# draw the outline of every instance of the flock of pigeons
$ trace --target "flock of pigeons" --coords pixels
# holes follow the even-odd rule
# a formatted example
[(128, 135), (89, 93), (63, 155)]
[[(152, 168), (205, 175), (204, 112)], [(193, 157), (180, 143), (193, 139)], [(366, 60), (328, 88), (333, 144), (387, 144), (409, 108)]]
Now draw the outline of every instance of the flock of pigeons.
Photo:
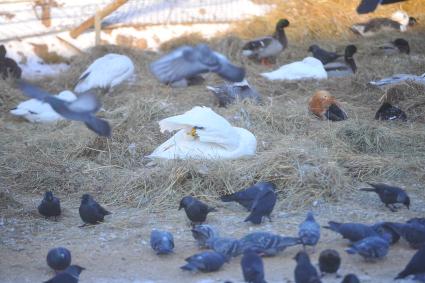
[[(298, 252), (294, 258), (297, 263), (294, 273), (295, 283), (308, 283), (321, 282), (321, 276), (311, 262), (306, 247), (315, 247), (320, 239), (320, 225), (316, 222), (312, 212), (308, 212), (306, 219), (299, 226), (298, 236), (288, 237), (266, 232), (249, 233), (240, 239), (221, 237), (217, 229), (205, 223), (208, 214), (216, 209), (191, 196), (186, 196), (180, 201), (179, 210), (183, 208), (191, 223), (193, 236), (200, 248), (207, 249), (188, 258), (181, 269), (196, 272), (214, 272), (233, 258), (242, 255), (240, 263), (245, 282), (265, 283), (263, 256), (274, 256), (289, 247), (303, 245), (304, 249)], [(21, 70), (15, 62), (6, 56), (6, 49), (0, 45), (0, 73), (4, 79), (10, 75), (17, 80), (17, 86), (31, 99), (19, 105), (10, 112), (34, 122), (48, 122), (63, 118), (84, 122), (87, 127), (101, 136), (111, 137), (111, 128), (108, 122), (95, 116), (101, 108), (101, 102), (89, 91), (95, 88), (112, 88), (130, 78), (134, 71), (134, 65), (126, 55), (108, 54), (94, 61), (75, 83), (74, 92), (65, 91), (56, 96), (52, 95), (33, 84), (21, 79)], [(194, 46), (182, 46), (150, 64), (150, 71), (161, 83), (176, 87), (185, 87), (205, 81), (200, 74), (212, 72), (233, 83), (217, 87), (209, 87), (223, 105), (245, 98), (260, 99), (258, 94), (245, 79), (245, 70), (233, 64), (223, 55), (210, 49), (205, 43)], [(366, 260), (380, 260), (386, 256), (391, 246), (401, 238), (407, 241), (412, 248), (418, 250), (404, 269), (394, 279), (404, 278), (411, 275), (420, 282), (425, 282), (425, 218), (412, 218), (405, 223), (381, 222), (371, 225), (356, 223), (340, 223), (331, 221), (324, 227), (342, 235), (350, 244), (346, 251), (350, 254), (358, 254)], [(281, 67), (276, 71), (261, 74), (269, 80), (338, 77), (355, 73), (357, 68), (353, 56), (357, 50), (355, 45), (347, 45), (344, 55), (326, 51), (313, 44), (308, 50), (314, 56)], [(260, 225), (265, 217), (269, 218), (277, 201), (275, 185), (269, 182), (260, 182), (250, 187), (230, 195), (221, 196), (223, 202), (238, 202), (250, 213), (245, 220)], [(248, 41), (242, 48), (242, 54), (262, 64), (270, 64), (287, 47), (287, 39), (284, 30), (290, 23), (287, 19), (277, 21), (275, 35)], [(47, 264), (58, 273), (45, 283), (77, 283), (84, 267), (71, 264), (71, 252), (64, 247), (51, 249), (47, 256)], [(309, 101), (309, 110), (321, 118), (335, 121), (343, 120), (348, 117), (335, 99), (327, 91), (318, 91)], [(409, 208), (411, 200), (403, 189), (383, 184), (370, 184), (371, 188), (360, 189), (377, 193), (384, 204), (392, 211), (396, 211), (396, 204), (400, 203)], [(85, 225), (103, 222), (105, 216), (111, 214), (94, 200), (89, 194), (83, 194), (78, 212)], [(397, 13), (394, 17), (402, 17), (401, 23), (391, 19), (375, 20), (365, 24), (353, 26), (353, 30), (363, 35), (388, 27), (402, 31), (416, 20)], [(168, 254), (173, 252), (174, 244), (173, 236), (169, 231), (152, 230), (150, 242), (152, 249), (158, 254)], [(341, 258), (336, 250), (329, 249), (321, 252), (319, 258), (319, 267), (321, 274), (337, 272), (341, 264)], [(47, 191), (37, 211), (45, 217), (57, 217), (61, 215), (60, 200)], [(400, 38), (381, 48), (384, 52), (403, 53), (409, 54), (410, 50), (407, 40)], [(388, 104), (383, 104), (377, 114), (378, 119), (395, 119), (394, 115), (406, 120), (406, 115)], [(400, 1), (377, 0), (369, 1), (363, 0), (357, 9), (360, 14), (373, 11), (379, 3), (386, 4)], [(348, 274), (343, 278), (342, 283), (360, 282), (356, 275)], [(194, 139), (203, 126), (194, 126), (191, 130)], [(399, 75), (395, 80), (401, 80)]]
[[(207, 249), (185, 259), (186, 263), (180, 269), (194, 272), (213, 272), (218, 270), (227, 262), (241, 255), (240, 265), (245, 282), (254, 283), (265, 283), (264, 265), (262, 257), (271, 257), (283, 252), (287, 248), (302, 244), (303, 250), (299, 251), (294, 258), (297, 264), (294, 273), (295, 283), (319, 283), (325, 274), (337, 274), (342, 262), (339, 253), (333, 249), (323, 250), (319, 256), (319, 273), (311, 262), (307, 249), (308, 245), (314, 250), (321, 237), (321, 227), (316, 221), (312, 211), (308, 212), (304, 221), (300, 224), (297, 236), (283, 236), (267, 232), (252, 232), (239, 239), (220, 236), (219, 231), (212, 225), (204, 224), (208, 214), (218, 210), (191, 196), (185, 196), (180, 201), (179, 210), (183, 209), (192, 226), (192, 235), (200, 249)], [(394, 279), (399, 279), (411, 276), (419, 282), (425, 282), (425, 218), (412, 218), (405, 223), (387, 222), (379, 222), (372, 225), (357, 223), (341, 223), (330, 220), (325, 228), (334, 231), (349, 241), (349, 247), (345, 250), (349, 254), (358, 254), (367, 261), (375, 261), (383, 259), (388, 253), (391, 245), (395, 244), (402, 238), (414, 249), (418, 250), (404, 268)], [(276, 186), (269, 182), (258, 182), (252, 186), (232, 194), (221, 196), (222, 202), (237, 202), (250, 212), (244, 221), (260, 225), (265, 217), (269, 219), (277, 201)], [(60, 247), (49, 250), (46, 263), (58, 274), (44, 283), (77, 283), (84, 268), (77, 265), (71, 265), (71, 253), (67, 248)], [(375, 192), (383, 203), (393, 212), (397, 211), (397, 203), (410, 208), (410, 199), (406, 192), (401, 188), (379, 183), (368, 183), (372, 187), (359, 189), (368, 192)], [(94, 200), (89, 194), (83, 194), (79, 210), (80, 217), (84, 223), (81, 227), (90, 224), (94, 225), (103, 222), (105, 216), (111, 214)], [(174, 244), (173, 235), (169, 232), (154, 229), (151, 233), (150, 244), (157, 255), (173, 254)], [(57, 218), (61, 213), (60, 200), (50, 192), (46, 192), (37, 210), (44, 216)], [(341, 283), (353, 283), (360, 282), (356, 274), (346, 274)]]

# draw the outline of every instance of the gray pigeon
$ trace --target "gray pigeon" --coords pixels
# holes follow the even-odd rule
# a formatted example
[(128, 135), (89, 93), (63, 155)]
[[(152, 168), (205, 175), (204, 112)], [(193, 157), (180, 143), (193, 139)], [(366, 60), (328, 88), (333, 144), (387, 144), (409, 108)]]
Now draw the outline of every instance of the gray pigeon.
[(152, 248), (158, 255), (161, 254), (167, 254), (172, 253), (174, 248), (174, 243), (173, 236), (170, 232), (157, 230), (153, 229), (151, 233), (150, 238), (150, 244)]
[(217, 211), (216, 210), (216, 209), (207, 205), (195, 198), (191, 196), (184, 196), (180, 202), (179, 208), (178, 210), (184, 209), (189, 220), (191, 221), (192, 225), (195, 224), (201, 224), (206, 221), (206, 216), (207, 218), (208, 213)]
[(357, 8), (357, 13), (360, 14), (366, 14), (375, 11), (375, 10), (380, 3), (382, 5), (395, 3), (399, 2), (404, 1), (406, 0), (361, 0), (359, 5)]
[(330, 52), (325, 50), (314, 44), (315, 45), (311, 45), (308, 50), (310, 52), (312, 52), (314, 58), (318, 59), (319, 60), (324, 64), (330, 63), (331, 62), (342, 56), (343, 55), (338, 54), (334, 52)]
[(386, 222), (380, 222), (371, 226), (371, 228), (375, 230), (381, 237), (385, 238), (390, 239), (390, 244), (394, 244), (398, 242), (400, 238), (400, 235), (392, 228), (387, 225), (386, 226)]
[(45, 283), (78, 283), (79, 279), (79, 276), (83, 270), (85, 270), (86, 269), (82, 267), (77, 265), (72, 265), (68, 267), (67, 267), (64, 272), (61, 272), (49, 280), (44, 282)]
[(404, 204), (409, 210), (410, 203), (410, 199), (406, 192), (402, 189), (398, 187), (388, 185), (381, 183), (367, 183), (374, 188), (363, 188), (359, 190), (364, 191), (373, 192), (377, 193), (381, 200), (385, 205), (387, 207), (392, 211), (396, 211), (395, 203), (399, 203)]
[(60, 201), (57, 197), (54, 197), (52, 192), (51, 191), (47, 191), (44, 195), (43, 199), (39, 205), (38, 208), (39, 213), (47, 218), (50, 217), (54, 217), (55, 221), (59, 215), (60, 216), (61, 212)]
[(254, 249), (258, 254), (265, 256), (274, 256), (278, 253), (284, 251), (288, 247), (297, 245), (301, 244), (301, 240), (299, 238), (291, 237), (284, 237), (279, 235), (266, 232), (255, 232), (247, 235), (243, 237), (239, 240), (241, 249), (243, 251), (248, 248)]
[(241, 82), (231, 83), (230, 84), (226, 83), (226, 84), (214, 87), (210, 86), (207, 86), (207, 89), (211, 91), (218, 100), (219, 107), (225, 107), (229, 104), (246, 99), (250, 99), (254, 102), (258, 104), (261, 100), (261, 95), (252, 87), (248, 83), (245, 79)]
[(53, 109), (56, 112), (66, 119), (84, 122), (86, 126), (100, 136), (111, 137), (111, 129), (109, 123), (93, 115), (100, 110), (101, 104), (94, 94), (87, 93), (83, 94), (76, 99), (75, 101), (69, 102), (59, 99), (38, 87), (22, 80), (18, 81), (19, 87), (26, 96), (48, 103)]
[(327, 249), (323, 251), (322, 251), (319, 256), (319, 268), (322, 274), (322, 275), (326, 273), (332, 274), (333, 273), (337, 273), (339, 268), (340, 268), (341, 262), (341, 258), (339, 254), (336, 250), (332, 249)]
[(194, 47), (190, 46), (182, 46), (172, 51), (168, 54), (155, 61), (150, 64), (150, 70), (155, 77), (162, 83), (167, 84), (179, 84), (179, 81), (196, 76), (203, 73), (212, 72), (216, 73), (225, 79), (234, 82), (239, 82), (243, 80), (245, 75), (245, 70), (230, 63), (226, 57), (219, 53), (212, 50), (205, 44), (199, 44)]
[(252, 249), (246, 249), (240, 262), (243, 275), (245, 282), (250, 283), (267, 283), (264, 278), (265, 277), (264, 272), (264, 266), (262, 258)]
[(260, 191), (255, 197), (250, 210), (251, 212), (249, 216), (244, 220), (245, 222), (249, 221), (254, 224), (261, 224), (263, 217), (267, 217), (271, 221), (270, 215), (273, 210), (276, 203), (277, 197), (274, 189), (268, 186), (264, 188), (266, 189)]
[(341, 283), (360, 283), (360, 281), (356, 275), (354, 274), (347, 274), (343, 279)]
[(425, 246), (424, 246), (416, 252), (411, 259), (404, 269), (404, 270), (399, 273), (395, 279), (400, 279), (405, 278), (410, 275), (417, 275), (425, 273), (425, 263), (424, 265), (425, 259)]
[(419, 224), (411, 223), (413, 224), (407, 223), (408, 224), (389, 222), (387, 222), (383, 225), (392, 229), (408, 242), (411, 247), (415, 249), (418, 249), (425, 245), (425, 226)]
[(379, 236), (372, 236), (363, 239), (352, 244), (350, 248), (346, 249), (346, 252), (350, 254), (355, 254), (357, 253), (365, 259), (365, 260), (370, 261), (380, 259), (387, 255), (390, 246), (388, 240), (383, 238)]
[(96, 202), (91, 195), (87, 194), (82, 195), (81, 203), (79, 209), (79, 213), (81, 218), (85, 224), (83, 226), (87, 224), (96, 224), (104, 221), (104, 216), (111, 214), (110, 212), (105, 209)]
[(295, 259), (297, 263), (294, 272), (295, 283), (321, 283), (320, 278), (316, 269), (311, 263), (308, 254), (304, 251), (299, 251), (294, 258)]
[(231, 257), (234, 257), (240, 255), (241, 249), (240, 245), (239, 240), (232, 238), (217, 237), (215, 238), (208, 238), (207, 243), (208, 247), (221, 254), (225, 256), (228, 261)]
[(416, 218), (412, 218), (405, 222), (411, 224), (415, 224), (425, 226), (425, 218), (420, 218), (414, 217)]
[(257, 183), (247, 188), (234, 193), (222, 196), (219, 198), (224, 202), (230, 202), (234, 201), (245, 207), (249, 212), (255, 199), (260, 192), (265, 191), (271, 190), (276, 191), (276, 187), (273, 183), (269, 182), (257, 182)]
[(70, 265), (71, 261), (71, 252), (67, 249), (62, 247), (58, 247), (52, 249), (48, 252), (46, 260), (49, 267), (50, 267), (57, 272), (57, 271), (61, 271), (66, 269)]
[(214, 251), (206, 251), (194, 255), (184, 260), (188, 263), (180, 268), (189, 271), (195, 272), (199, 271), (206, 272), (211, 272), (219, 270), (224, 263), (225, 263), (226, 259), (223, 255)]
[(304, 222), (302, 222), (299, 226), (299, 230), (298, 235), (302, 243), (304, 248), (308, 245), (308, 246), (312, 246), (315, 247), (318, 242), (320, 238), (320, 226), (315, 220), (312, 212), (310, 211), (309, 211), (306, 218)]
[(352, 242), (356, 242), (370, 236), (379, 236), (379, 234), (371, 227), (367, 225), (358, 223), (340, 223), (332, 221), (328, 221), (329, 226), (324, 226), (323, 228), (329, 229), (342, 235), (344, 239), (348, 239)]
[(199, 247), (202, 248), (210, 248), (207, 244), (208, 240), (210, 239), (219, 237), (219, 233), (217, 229), (214, 227), (210, 225), (206, 224), (198, 224), (200, 225), (196, 225), (191, 229), (193, 238), (197, 241)]

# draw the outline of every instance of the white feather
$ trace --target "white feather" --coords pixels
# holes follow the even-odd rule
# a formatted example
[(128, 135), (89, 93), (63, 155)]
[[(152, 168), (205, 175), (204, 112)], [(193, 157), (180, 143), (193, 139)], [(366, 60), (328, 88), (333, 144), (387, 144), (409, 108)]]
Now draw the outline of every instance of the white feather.
[[(80, 80), (75, 87), (74, 91), (78, 93), (82, 93), (94, 88), (111, 88), (121, 83), (129, 78), (134, 72), (134, 65), (130, 58), (126, 56), (118, 54), (111, 53), (95, 60), (80, 77)], [(83, 78), (88, 72), (87, 77)]]
[(289, 80), (312, 79), (327, 79), (327, 73), (324, 68), (320, 60), (312, 57), (307, 57), (301, 61), (297, 61), (286, 65), (281, 66), (280, 68), (274, 71), (266, 73), (260, 74), (270, 80)]
[[(46, 123), (58, 121), (64, 119), (53, 110), (49, 104), (36, 99), (29, 99), (29, 100), (19, 103), (16, 108), (11, 110), (10, 113), (16, 116), (21, 116), (31, 122), (36, 123)], [(77, 98), (73, 92), (66, 90), (58, 94), (57, 97), (62, 100), (71, 102), (77, 99)]]
[[(252, 133), (245, 129), (234, 127), (225, 119), (211, 110), (210, 108), (198, 106), (183, 114), (167, 118), (159, 122), (161, 132), (178, 130), (178, 132), (172, 137), (161, 145), (148, 157), (153, 158), (176, 159), (234, 159), (254, 155), (256, 150), (256, 138)], [(194, 127), (197, 127), (196, 132), (196, 138), (190, 134)]]

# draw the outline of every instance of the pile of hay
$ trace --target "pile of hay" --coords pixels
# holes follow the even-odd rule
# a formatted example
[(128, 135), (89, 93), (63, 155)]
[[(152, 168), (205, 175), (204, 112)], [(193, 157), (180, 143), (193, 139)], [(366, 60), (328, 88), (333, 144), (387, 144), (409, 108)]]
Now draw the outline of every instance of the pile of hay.
[[(425, 34), (422, 27), (402, 35), (411, 42), (412, 54), (393, 57), (370, 55), (375, 45), (394, 39), (398, 34), (390, 34), (372, 39), (335, 39), (322, 42), (341, 50), (350, 42), (355, 42), (359, 51), (356, 56), (359, 72), (351, 78), (292, 82), (269, 82), (257, 74), (270, 69), (242, 59), (239, 52), (244, 40), (234, 36), (211, 40), (212, 47), (227, 55), (234, 63), (246, 66), (248, 80), (264, 97), (264, 105), (243, 102), (224, 108), (215, 107), (215, 98), (202, 85), (185, 89), (173, 89), (159, 84), (148, 71), (148, 64), (161, 55), (155, 53), (113, 46), (103, 46), (91, 49), (85, 54), (72, 58), (71, 69), (57, 77), (46, 79), (38, 83), (53, 93), (72, 88), (78, 77), (93, 60), (108, 52), (122, 53), (131, 57), (136, 66), (136, 78), (118, 87), (102, 97), (105, 111), (98, 114), (110, 122), (113, 128), (112, 138), (108, 139), (97, 137), (80, 123), (65, 121), (49, 125), (31, 124), (10, 116), (7, 111), (24, 98), (9, 81), (0, 81), (0, 99), (2, 136), (0, 140), (0, 190), (18, 194), (39, 194), (46, 190), (76, 196), (86, 192), (93, 193), (104, 202), (130, 206), (147, 207), (153, 210), (175, 206), (183, 195), (191, 194), (212, 200), (225, 193), (238, 190), (259, 180), (274, 181), (280, 190), (280, 205), (295, 209), (318, 200), (334, 201), (351, 193), (353, 188), (363, 181), (394, 181), (408, 185), (424, 182), (425, 176), (425, 126), (420, 118), (406, 123), (375, 121), (374, 116), (381, 103), (382, 90), (366, 85), (370, 80), (398, 73), (423, 73), (425, 62)], [(159, 132), (158, 120), (190, 110), (195, 105), (209, 106), (236, 126), (247, 128), (256, 135), (258, 143), (257, 154), (254, 158), (230, 161), (185, 161), (153, 162), (144, 158), (171, 135)], [(307, 111), (307, 99), (318, 89), (326, 89), (340, 101), (349, 115), (349, 120), (335, 123), (319, 120)], [(309, 44), (316, 41), (310, 37), (298, 43), (292, 34), (290, 46), (278, 59), (277, 66), (306, 57)], [(422, 104), (423, 89), (414, 95), (408, 86), (403, 92), (408, 96), (409, 105)], [(223, 82), (216, 76), (208, 73), (207, 83), (213, 85)], [(329, 3), (320, 1), (321, 8), (332, 9)], [(318, 1), (298, 1), (309, 7)], [(333, 1), (339, 5), (346, 5), (346, 1)], [(287, 10), (296, 23), (296, 15)], [(338, 13), (344, 18), (348, 14)]]

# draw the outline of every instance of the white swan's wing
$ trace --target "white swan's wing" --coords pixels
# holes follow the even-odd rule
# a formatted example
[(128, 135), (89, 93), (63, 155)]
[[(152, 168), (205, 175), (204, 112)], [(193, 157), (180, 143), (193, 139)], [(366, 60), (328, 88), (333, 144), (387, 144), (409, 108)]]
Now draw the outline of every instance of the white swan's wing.
[(327, 74), (323, 67), (323, 64), (319, 60), (312, 57), (308, 57), (301, 61), (297, 61), (283, 66), (273, 72), (265, 73), (260, 74), (270, 80), (294, 80), (305, 79), (310, 78), (323, 79), (327, 78)]

